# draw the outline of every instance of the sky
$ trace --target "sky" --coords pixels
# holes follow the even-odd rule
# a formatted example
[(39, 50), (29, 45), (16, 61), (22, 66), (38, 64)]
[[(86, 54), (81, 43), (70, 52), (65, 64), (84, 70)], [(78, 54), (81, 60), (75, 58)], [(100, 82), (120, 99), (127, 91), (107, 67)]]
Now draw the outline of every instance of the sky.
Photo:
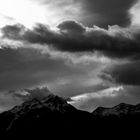
[(6, 110), (22, 102), (24, 94), (19, 91), (19, 95), (9, 92), (11, 90), (21, 90), (29, 88), (44, 87), (48, 87), (50, 91), (57, 95), (64, 97), (71, 98), (70, 103), (79, 109), (88, 111), (92, 111), (99, 106), (110, 107), (123, 102), (125, 103), (136, 104), (140, 102), (140, 96), (139, 92), (140, 88), (140, 0), (59, 0), (1, 0), (0, 3), (0, 111)]

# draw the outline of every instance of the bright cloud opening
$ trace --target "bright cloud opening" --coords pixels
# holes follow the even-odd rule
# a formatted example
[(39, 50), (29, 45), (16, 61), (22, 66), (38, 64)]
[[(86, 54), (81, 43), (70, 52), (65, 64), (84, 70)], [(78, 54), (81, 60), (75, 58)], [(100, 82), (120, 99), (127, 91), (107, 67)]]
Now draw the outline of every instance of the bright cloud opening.
[(133, 20), (132, 21), (132, 25), (136, 25), (140, 24), (140, 2), (139, 2), (130, 10), (130, 14), (131, 13), (133, 17), (132, 16)]
[(96, 99), (107, 97), (112, 98), (118, 97), (116, 96), (120, 95), (120, 90), (121, 92), (124, 88), (121, 86), (117, 87), (112, 87), (101, 91), (92, 93), (88, 93), (72, 97), (71, 99), (72, 101), (68, 103), (74, 103), (83, 101), (95, 98)]
[[(46, 20), (45, 15), (45, 11), (46, 13), (45, 9), (40, 6), (39, 6), (36, 4), (28, 0), (2, 0), (4, 1), (0, 1), (0, 22), (1, 20), (3, 24), (7, 24), (8, 20), (9, 22), (14, 21), (19, 22), (23, 24), (28, 27), (31, 27), (34, 23), (39, 22), (45, 22)], [(8, 18), (9, 16), (9, 20)]]

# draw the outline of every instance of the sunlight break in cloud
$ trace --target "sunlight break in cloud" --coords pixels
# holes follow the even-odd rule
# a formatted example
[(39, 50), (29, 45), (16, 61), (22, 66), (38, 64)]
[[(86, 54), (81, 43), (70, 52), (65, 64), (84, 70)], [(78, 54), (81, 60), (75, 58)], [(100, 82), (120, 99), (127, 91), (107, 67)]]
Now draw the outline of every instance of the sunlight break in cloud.
[[(28, 27), (31, 27), (34, 23), (39, 22), (46, 22), (46, 19), (45, 14), (46, 10), (43, 8), (32, 2), (28, 0), (4, 0), (0, 1), (0, 16), (2, 21), (3, 21), (2, 25), (7, 24), (7, 21), (15, 20), (13, 21), (21, 23)], [(9, 17), (9, 20), (6, 18)]]
[(140, 23), (140, 1), (130, 10), (130, 14), (131, 13), (133, 17), (132, 24), (133, 25), (137, 24), (138, 26)]
[(99, 98), (103, 98), (107, 97), (108, 98), (112, 98), (116, 97), (121, 93), (119, 92), (123, 90), (123, 87), (121, 86), (117, 87), (112, 87), (98, 92), (92, 93), (88, 93), (72, 97), (71, 100), (73, 100), (69, 102), (70, 104), (73, 103), (71, 104), (78, 102), (85, 101), (83, 100), (88, 100), (92, 98), (99, 99)]

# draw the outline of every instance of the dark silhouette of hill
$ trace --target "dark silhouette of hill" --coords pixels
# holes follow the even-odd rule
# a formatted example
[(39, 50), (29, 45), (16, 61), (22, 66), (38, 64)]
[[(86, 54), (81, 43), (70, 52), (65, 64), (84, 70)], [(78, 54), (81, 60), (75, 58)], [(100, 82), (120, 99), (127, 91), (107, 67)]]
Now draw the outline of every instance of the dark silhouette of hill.
[(25, 102), (19, 106), (14, 107), (13, 109), (6, 112), (0, 114), (0, 135), (12, 136), (13, 135), (18, 137), (31, 136), (32, 138), (38, 136), (44, 136), (53, 138), (55, 137), (60, 138), (64, 137), (64, 133), (66, 135), (65, 139), (69, 138), (75, 135), (78, 136), (96, 136), (100, 137), (106, 134), (111, 135), (109, 134), (119, 135), (117, 134), (128, 135), (133, 133), (131, 132), (137, 132), (140, 122), (140, 105), (136, 105), (120, 104), (112, 108), (106, 108), (100, 107), (96, 109), (93, 113), (90, 113), (76, 109), (76, 108), (69, 104), (68, 104), (66, 100), (53, 94), (47, 90), (41, 89), (30, 91), (35, 93), (38, 92), (43, 92), (39, 90), (49, 93), (46, 97), (41, 98), (37, 96), (33, 98), (30, 98)]

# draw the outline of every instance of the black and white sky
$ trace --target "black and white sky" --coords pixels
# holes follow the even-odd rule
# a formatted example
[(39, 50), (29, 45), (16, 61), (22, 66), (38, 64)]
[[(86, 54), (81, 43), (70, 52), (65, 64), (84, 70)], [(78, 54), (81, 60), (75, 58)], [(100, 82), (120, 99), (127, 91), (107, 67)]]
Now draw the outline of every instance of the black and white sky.
[(10, 93), (7, 91), (47, 86), (53, 93), (63, 97), (71, 97), (72, 99), (71, 104), (82, 110), (92, 111), (99, 106), (109, 107), (123, 102), (127, 103), (136, 104), (140, 102), (140, 29), (140, 0), (1, 0), (0, 3), (0, 111), (6, 110), (23, 101), (21, 97)]

